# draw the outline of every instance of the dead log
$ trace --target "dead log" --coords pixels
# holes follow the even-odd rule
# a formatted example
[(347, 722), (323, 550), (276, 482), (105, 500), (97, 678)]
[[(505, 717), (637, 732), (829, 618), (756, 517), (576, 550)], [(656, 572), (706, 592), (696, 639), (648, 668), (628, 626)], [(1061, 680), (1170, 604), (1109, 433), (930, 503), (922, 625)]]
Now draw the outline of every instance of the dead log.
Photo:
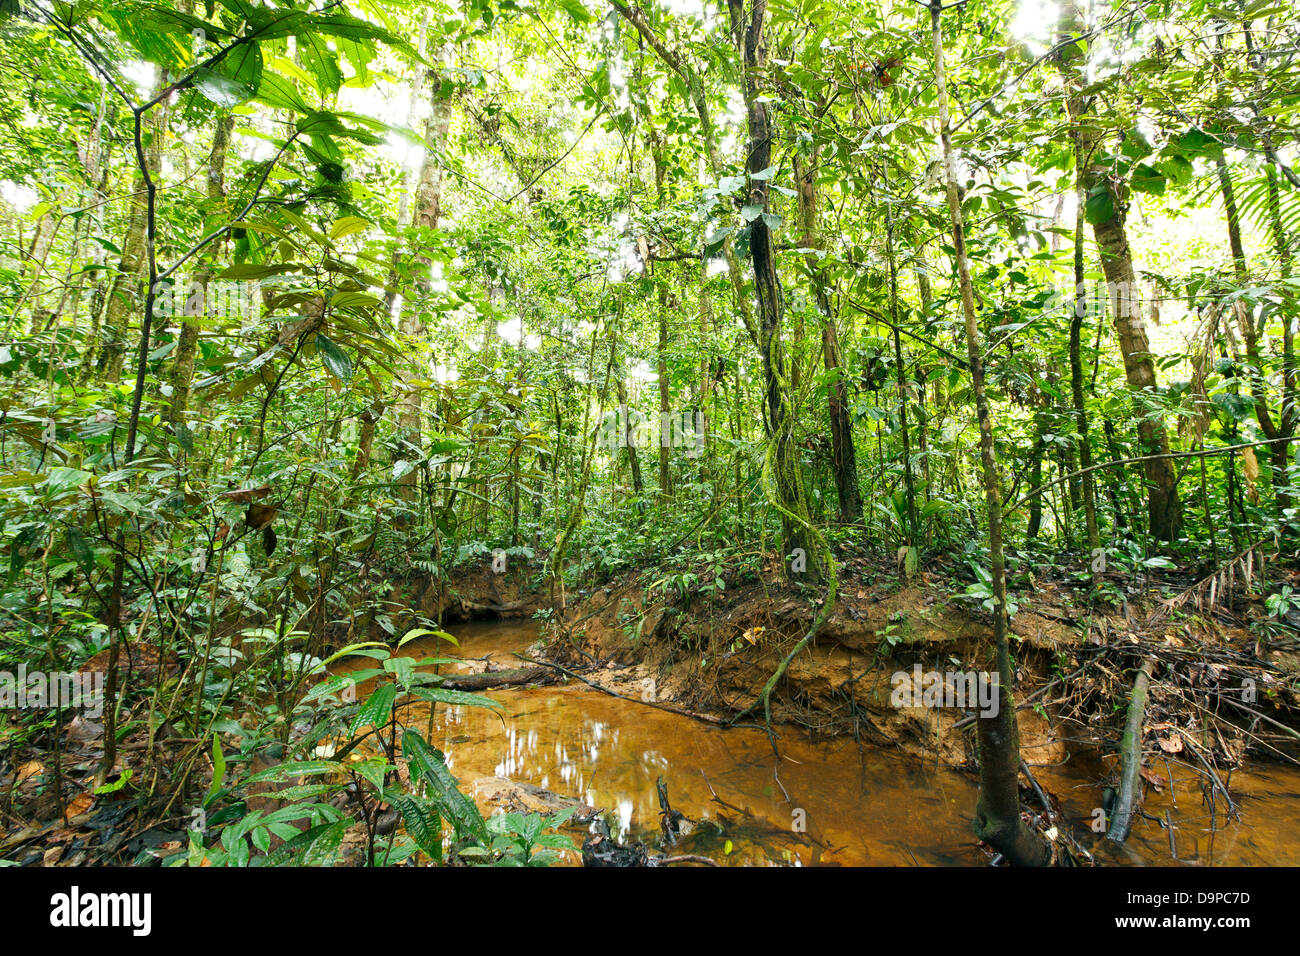
[(656, 786), (660, 809), (660, 823), (664, 844), (670, 847), (677, 845), (681, 822), (690, 822), (681, 812), (673, 809), (669, 801), (667, 785), (662, 776), (658, 776)]
[(478, 614), (505, 615), (522, 614), (528, 610), (529, 606), (525, 601), (488, 603), (474, 601), (461, 597), (458, 602), (461, 611), (466, 614)]
[(541, 666), (528, 667), (474, 674), (458, 674), (445, 676), (440, 686), (444, 688), (465, 691), (478, 691), (536, 683), (553, 683), (557, 678), (553, 671)]
[(1119, 843), (1124, 843), (1130, 833), (1135, 806), (1140, 798), (1140, 773), (1143, 755), (1142, 743), (1143, 739), (1142, 726), (1152, 665), (1151, 659), (1147, 659), (1142, 664), (1136, 676), (1128, 708), (1125, 730), (1121, 742), (1121, 771), (1120, 786), (1107, 836), (1109, 840)]

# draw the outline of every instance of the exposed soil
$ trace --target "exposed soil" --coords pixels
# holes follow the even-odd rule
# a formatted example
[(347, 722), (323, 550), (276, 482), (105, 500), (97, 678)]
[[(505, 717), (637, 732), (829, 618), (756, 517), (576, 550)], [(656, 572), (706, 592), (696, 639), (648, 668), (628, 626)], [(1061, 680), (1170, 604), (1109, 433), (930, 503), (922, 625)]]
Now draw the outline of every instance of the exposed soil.
[[(1022, 603), (1011, 623), (1022, 752), (1031, 767), (1064, 760), (1069, 740), (1108, 747), (1128, 693), (1128, 668), (1147, 655), (1159, 663), (1148, 725), (1163, 722), (1201, 737), (1207, 750), (1235, 763), (1248, 749), (1269, 757), (1300, 756), (1300, 738), (1286, 729), (1300, 722), (1300, 657), (1293, 642), (1270, 645), (1242, 626), (1258, 594), (1206, 614), (1136, 597), (1121, 609), (1088, 608), (1080, 592), (1060, 582), (1042, 581)], [(958, 766), (974, 760), (970, 716), (960, 710), (892, 705), (893, 676), (919, 665), (923, 671), (984, 671), (990, 666), (991, 622), (987, 614), (959, 595), (963, 586), (936, 567), (907, 585), (888, 570), (858, 558), (843, 569), (837, 602), (809, 648), (794, 659), (772, 697), (772, 722), (802, 726), (814, 738), (847, 735)], [(595, 589), (577, 592), (562, 621), (546, 628), (549, 659), (622, 696), (728, 720), (751, 706), (780, 661), (814, 621), (820, 591), (789, 586), (774, 569), (762, 579), (706, 594), (669, 594), (649, 573), (631, 574)], [(484, 568), (458, 579), (450, 611), (497, 602), (520, 614), (546, 605), (545, 595), (529, 589), (523, 576), (507, 579)], [(1258, 693), (1247, 707), (1237, 702), (1238, 691), (1249, 680)]]

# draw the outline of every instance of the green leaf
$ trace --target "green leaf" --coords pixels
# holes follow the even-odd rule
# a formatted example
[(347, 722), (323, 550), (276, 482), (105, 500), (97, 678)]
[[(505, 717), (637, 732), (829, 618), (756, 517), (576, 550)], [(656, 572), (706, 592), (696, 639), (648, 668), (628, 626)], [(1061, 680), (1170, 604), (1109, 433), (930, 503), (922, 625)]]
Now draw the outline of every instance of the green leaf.
[(355, 735), (361, 727), (370, 726), (379, 729), (388, 723), (397, 691), (396, 685), (390, 683), (384, 683), (360, 707), (350, 726), (350, 733)]
[(299, 38), (298, 50), (304, 68), (309, 73), (318, 92), (324, 97), (337, 93), (342, 83), (342, 76), (335, 53), (328, 48), (327, 41), (322, 37), (309, 33)]
[(419, 847), (436, 862), (440, 862), (442, 855), (442, 832), (441, 819), (435, 810), (417, 798), (404, 794), (391, 800), (392, 805), (399, 810), (405, 823), (407, 832)]
[(282, 109), (305, 114), (312, 110), (289, 80), (275, 73), (263, 72), (256, 99), (261, 102), (276, 109)]
[(1088, 222), (1093, 225), (1098, 225), (1106, 222), (1113, 218), (1116, 212), (1112, 196), (1108, 188), (1103, 184), (1093, 188), (1086, 201), (1085, 208), (1085, 216)]
[(399, 648), (412, 640), (424, 637), (431, 636), (448, 642), (459, 647), (459, 642), (454, 636), (447, 632), (440, 630), (434, 630), (423, 628), (414, 628), (407, 631), (398, 644)]
[(96, 795), (104, 795), (113, 793), (121, 790), (131, 779), (133, 775), (133, 769), (126, 767), (120, 774), (117, 780), (111, 783), (104, 784), (94, 789), (93, 793)]
[(199, 68), (195, 73), (193, 85), (196, 90), (213, 103), (224, 108), (230, 108), (247, 101), (252, 95), (248, 87), (235, 79), (208, 68)]
[(266, 858), (266, 866), (281, 866), (289, 862), (298, 851), (302, 851), (301, 865), (310, 866), (331, 866), (337, 861), (339, 848), (350, 821), (346, 819), (324, 824), (308, 830), (283, 845)]
[(77, 562), (87, 574), (93, 573), (96, 563), (95, 554), (82, 532), (76, 526), (68, 529), (68, 544)]
[(321, 355), (324, 366), (337, 378), (343, 381), (349, 380), (352, 375), (352, 363), (347, 354), (335, 343), (322, 333), (316, 333), (316, 346)]
[(412, 695), (418, 698), (430, 701), (455, 705), (483, 707), (497, 709), (504, 709), (502, 704), (490, 698), (480, 695), (462, 691), (440, 688), (420, 687), (413, 690)]
[(358, 773), (378, 791), (383, 791), (385, 775), (391, 767), (383, 757), (373, 756), (359, 762), (352, 764), (351, 769)]
[(714, 232), (705, 242), (702, 256), (706, 259), (713, 258), (722, 248), (727, 237), (734, 231), (734, 227), (721, 227)]
[(226, 768), (226, 763), (218, 735), (214, 732), (212, 750), (213, 772), (212, 782), (203, 803), (205, 808), (220, 790), (224, 779)]
[(594, 18), (579, 0), (558, 0), (560, 7), (575, 21), (579, 23), (588, 23)]
[(1177, 142), (1175, 147), (1180, 154), (1187, 157), (1194, 158), (1198, 157), (1216, 160), (1223, 156), (1223, 148), (1221, 143), (1215, 138), (1198, 128), (1192, 126)]
[(392, 674), (403, 687), (409, 688), (413, 682), (414, 672), (414, 661), (408, 657), (389, 658), (383, 662), (383, 668), (387, 673)]
[(1139, 164), (1134, 168), (1131, 180), (1131, 186), (1136, 191), (1156, 195), (1160, 195), (1164, 193), (1168, 182), (1164, 174), (1153, 167), (1146, 164)]
[(403, 737), (403, 752), (412, 765), (412, 776), (425, 781), (429, 788), (429, 798), (440, 814), (451, 822), (458, 837), (471, 836), (483, 844), (491, 841), (485, 822), (474, 803), (458, 789), (458, 783), (447, 768), (442, 753), (435, 748), (429, 747), (417, 731), (407, 730)]
[[(264, 66), (260, 46), (256, 41), (235, 47), (207, 71), (208, 82), (216, 94), (224, 99), (235, 97), (234, 103), (213, 99), (220, 105), (229, 106), (249, 100), (256, 96), (261, 82)], [(222, 78), (230, 85), (215, 86), (213, 80), (216, 75)], [(214, 98), (200, 89), (209, 99)]]
[(331, 655), (322, 662), (322, 667), (326, 667), (335, 661), (344, 657), (363, 653), (364, 649), (373, 648), (382, 648), (386, 650), (387, 645), (382, 642), (374, 641), (367, 641), (348, 645)]
[(382, 301), (377, 297), (368, 293), (353, 291), (335, 293), (329, 300), (331, 308), (338, 309), (368, 309), (376, 306)]
[(1189, 160), (1181, 155), (1172, 155), (1157, 164), (1158, 170), (1169, 180), (1179, 187), (1191, 183), (1194, 173), (1194, 168)]
[(355, 216), (348, 216), (338, 219), (330, 228), (330, 238), (334, 240), (357, 233), (365, 231), (370, 228), (371, 223), (363, 218)]
[(340, 764), (334, 761), (324, 760), (316, 760), (282, 764), (257, 772), (243, 779), (245, 785), (266, 781), (283, 781), (299, 776), (321, 775), (340, 771)]

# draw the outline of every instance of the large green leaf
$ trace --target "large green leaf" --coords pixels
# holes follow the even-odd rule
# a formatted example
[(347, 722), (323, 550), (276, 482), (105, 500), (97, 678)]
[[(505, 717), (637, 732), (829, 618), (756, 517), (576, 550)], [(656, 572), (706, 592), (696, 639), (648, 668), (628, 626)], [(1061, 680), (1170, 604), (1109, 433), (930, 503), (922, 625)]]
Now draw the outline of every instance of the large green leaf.
[(308, 34), (299, 39), (298, 50), (304, 69), (311, 75), (319, 93), (325, 96), (337, 93), (342, 83), (343, 78), (339, 66), (337, 56), (329, 47), (325, 38)]
[(408, 794), (404, 794), (393, 798), (390, 802), (401, 814), (406, 826), (407, 832), (422, 850), (437, 862), (441, 860), (442, 852), (442, 834), (441, 819), (436, 811), (428, 804)]
[(244, 785), (265, 781), (280, 781), (299, 776), (310, 776), (336, 772), (341, 769), (340, 764), (334, 761), (324, 760), (315, 760), (280, 764), (258, 772), (243, 779)]
[(1107, 222), (1114, 217), (1116, 210), (1112, 196), (1108, 188), (1103, 184), (1093, 188), (1086, 201), (1085, 208), (1085, 217), (1090, 224), (1097, 225)]
[(393, 683), (384, 683), (361, 705), (351, 724), (350, 732), (355, 735), (361, 727), (371, 726), (377, 729), (387, 724), (391, 715), (397, 689)]
[(195, 71), (193, 85), (204, 96), (219, 106), (229, 108), (248, 101), (257, 95), (263, 76), (263, 60), (259, 43), (249, 42), (235, 47), (210, 67), (203, 67)]
[(419, 698), (430, 701), (455, 705), (483, 707), (497, 709), (503, 709), (503, 705), (492, 699), (484, 696), (462, 691), (432, 687), (421, 687), (413, 690), (412, 694)]
[(310, 112), (310, 107), (289, 80), (274, 72), (263, 72), (256, 99), (274, 108), (306, 113)]
[(490, 839), (486, 824), (474, 803), (459, 790), (457, 781), (451, 774), (440, 751), (430, 747), (416, 730), (407, 730), (403, 737), (403, 753), (411, 764), (412, 777), (425, 781), (428, 787), (428, 798), (443, 817), (451, 821), (458, 837), (470, 836), (486, 844)]
[(587, 23), (591, 21), (593, 17), (580, 0), (558, 0), (559, 6), (575, 21), (579, 23)]
[(323, 824), (308, 830), (288, 841), (265, 858), (265, 866), (282, 866), (293, 860), (295, 854), (301, 852), (300, 864), (310, 866), (331, 866), (337, 861), (342, 840), (351, 821), (347, 818), (335, 822)]
[(317, 333), (316, 338), (316, 347), (321, 354), (324, 365), (338, 379), (345, 381), (352, 377), (352, 363), (347, 354), (335, 343), (322, 333)]

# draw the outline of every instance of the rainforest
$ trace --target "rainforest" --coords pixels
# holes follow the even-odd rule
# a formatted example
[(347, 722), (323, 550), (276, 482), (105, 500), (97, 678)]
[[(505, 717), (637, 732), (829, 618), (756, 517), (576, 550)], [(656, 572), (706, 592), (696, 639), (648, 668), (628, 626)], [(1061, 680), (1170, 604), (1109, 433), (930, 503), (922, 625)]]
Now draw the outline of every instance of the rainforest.
[(0, 0), (0, 874), (63, 868), (427, 868), (1040, 867), (1106, 869), (1300, 866), (1300, 146), (1300, 24), (1291, 5), (1268, 0)]

